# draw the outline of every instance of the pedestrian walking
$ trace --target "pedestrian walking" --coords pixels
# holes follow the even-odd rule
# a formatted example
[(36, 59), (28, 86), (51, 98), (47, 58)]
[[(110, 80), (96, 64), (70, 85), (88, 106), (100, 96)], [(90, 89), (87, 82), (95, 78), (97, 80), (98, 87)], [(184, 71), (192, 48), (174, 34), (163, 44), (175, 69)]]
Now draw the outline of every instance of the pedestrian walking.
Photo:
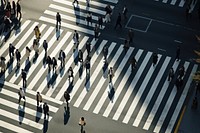
[(12, 6), (13, 14), (15, 17), (16, 13), (16, 6), (15, 1), (12, 1)]
[(88, 57), (90, 54), (91, 49), (91, 45), (89, 41), (86, 42), (86, 48), (88, 56), (87, 54)]
[(21, 75), (23, 82), (23, 86), (25, 89), (27, 81), (26, 79), (27, 77), (27, 72), (23, 69), (21, 71)]
[(26, 56), (29, 61), (30, 51), (31, 53), (31, 51), (29, 47), (27, 45), (26, 50)]
[(134, 56), (131, 60), (131, 69), (132, 73), (133, 71), (136, 67), (137, 62)]
[(154, 67), (157, 63), (158, 59), (158, 55), (155, 53), (153, 53), (153, 59), (152, 57), (153, 61), (153, 65)]
[[(59, 12), (57, 12), (56, 17), (56, 28), (57, 30), (61, 28), (61, 14), (60, 16)], [(59, 22), (60, 25), (58, 25)]]
[(184, 66), (181, 66), (178, 71), (178, 78), (181, 78), (182, 79), (185, 73), (185, 69)]
[(38, 108), (39, 106), (39, 104), (42, 103), (42, 97), (40, 93), (41, 92), (37, 92), (36, 96), (37, 106)]
[(45, 51), (45, 53), (47, 53), (48, 45), (47, 41), (45, 39), (43, 42), (43, 47)]
[(21, 54), (18, 49), (16, 49), (15, 54), (17, 61), (17, 66), (20, 66)]
[(57, 62), (57, 61), (55, 57), (53, 57), (52, 60), (53, 71), (54, 73), (54, 69), (56, 74)]
[(121, 21), (121, 14), (119, 12), (116, 23), (115, 28), (116, 29), (119, 24), (120, 28), (122, 28)]
[(92, 15), (90, 11), (88, 11), (86, 15), (87, 26), (88, 24), (89, 26), (89, 22), (90, 23), (92, 27)]
[(23, 98), (25, 103), (25, 100), (26, 102), (25, 93), (24, 91), (21, 87), (18, 92), (19, 97), (18, 102), (19, 105), (21, 101), (21, 98)]
[(107, 60), (108, 50), (108, 46), (105, 45), (103, 49), (104, 59), (105, 60)]
[(171, 81), (172, 80), (174, 76), (174, 72), (173, 68), (170, 68), (168, 75), (168, 81)]
[(73, 37), (74, 43), (76, 46), (77, 47), (78, 47), (79, 41), (79, 35), (77, 31), (75, 30), (74, 29), (74, 33)]
[(198, 105), (198, 101), (196, 95), (194, 99), (193, 100), (191, 109), (192, 108), (193, 109), (197, 109)]
[(5, 57), (1, 57), (0, 59), (0, 63), (1, 73), (4, 73), (6, 69), (6, 66), (5, 59), (6, 61)]
[(111, 16), (112, 12), (112, 9), (110, 5), (108, 3), (108, 6), (107, 4), (105, 8), (106, 14), (110, 14)]
[(79, 121), (79, 124), (81, 128), (81, 133), (82, 133), (86, 132), (83, 130), (83, 126), (87, 125), (86, 124), (85, 119), (84, 117), (81, 117)]
[(38, 56), (39, 54), (39, 40), (38, 39), (34, 39), (33, 42), (33, 48), (35, 52), (35, 56)]
[(71, 77), (73, 82), (74, 78), (73, 72), (74, 74), (72, 67), (70, 66), (68, 70), (68, 78), (70, 82), (70, 79)]
[(20, 20), (22, 16), (21, 9), (21, 5), (19, 4), (19, 0), (17, 3), (17, 19), (18, 17), (18, 13), (20, 15), (19, 20)]
[(5, 28), (4, 26), (5, 32), (6, 32), (11, 29), (11, 24), (12, 22), (9, 17), (5, 16), (4, 19)]
[(110, 67), (109, 72), (108, 70), (109, 78), (109, 83), (112, 83), (112, 80), (114, 76), (114, 72), (113, 67)]
[(103, 19), (100, 15), (98, 18), (98, 20), (99, 28), (102, 29), (103, 27), (102, 28), (103, 23)]
[(90, 0), (86, 0), (86, 3), (87, 7), (90, 7)]
[(99, 27), (96, 23), (94, 29), (94, 37), (96, 41), (99, 35)]
[(178, 44), (176, 51), (176, 56), (175, 58), (178, 62), (180, 58), (180, 46)]
[(74, 0), (72, 4), (74, 5), (75, 1), (77, 5), (79, 4), (78, 0)]
[(65, 63), (65, 58), (66, 56), (63, 50), (60, 50), (59, 57), (58, 59), (61, 61), (61, 68), (63, 68)]
[(125, 52), (127, 52), (130, 46), (129, 47), (129, 42), (126, 38), (125, 40), (124, 45), (123, 49), (124, 47)]
[(66, 101), (67, 105), (68, 108), (70, 97), (70, 95), (68, 91), (66, 90), (64, 93), (64, 97)]
[(86, 76), (89, 76), (90, 74), (90, 62), (87, 58), (85, 65), (86, 69)]
[(78, 54), (79, 62), (81, 62), (82, 64), (83, 60), (83, 54), (82, 50), (79, 50)]
[(182, 79), (179, 77), (177, 77), (176, 82), (177, 91), (178, 90), (182, 87), (183, 83), (183, 79)]
[(36, 39), (38, 39), (39, 40), (41, 35), (40, 31), (38, 26), (37, 25), (34, 29)]
[(125, 4), (122, 12), (125, 20), (126, 18), (127, 20), (127, 14), (128, 10)]
[(134, 34), (132, 30), (130, 29), (129, 28), (128, 35), (129, 44), (133, 43)]
[(7, 12), (7, 17), (9, 17), (10, 19), (11, 15), (11, 6), (10, 2), (7, 2), (6, 10)]
[(52, 60), (50, 56), (48, 56), (46, 60), (46, 61), (48, 65), (48, 72), (52, 71), (51, 70)]
[(46, 116), (47, 114), (49, 119), (49, 107), (46, 102), (43, 104), (44, 117), (45, 120), (46, 118)]
[(15, 48), (12, 44), (11, 42), (9, 45), (9, 53), (10, 59), (14, 57), (14, 52)]

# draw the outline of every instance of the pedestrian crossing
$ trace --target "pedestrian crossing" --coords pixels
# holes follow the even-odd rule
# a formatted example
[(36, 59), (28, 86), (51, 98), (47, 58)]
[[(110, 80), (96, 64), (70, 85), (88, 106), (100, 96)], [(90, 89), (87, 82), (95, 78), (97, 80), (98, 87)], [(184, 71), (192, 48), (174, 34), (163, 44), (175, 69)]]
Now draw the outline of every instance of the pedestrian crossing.
[[(70, 31), (60, 30), (59, 39), (57, 39), (57, 32), (54, 26), (50, 26), (28, 20), (21, 25), (21, 31), (17, 34), (12, 35), (0, 50), (2, 56), (6, 58), (7, 69), (5, 73), (1, 73), (0, 77), (1, 81), (5, 81), (3, 86), (10, 86), (15, 89), (8, 89), (3, 87), (0, 92), (0, 95), (6, 95), (1, 97), (3, 107), (17, 109), (18, 105), (14, 101), (3, 97), (8, 96), (16, 100), (18, 97), (16, 91), (22, 85), (21, 70), (23, 67), (27, 72), (27, 91), (31, 96), (26, 100), (30, 102), (30, 109), (25, 108), (29, 118), (23, 119), (25, 123), (30, 123), (29, 114), (31, 119), (35, 113), (33, 105), (35, 105), (35, 93), (40, 92), (49, 102), (52, 113), (56, 113), (57, 107), (63, 102), (58, 102), (64, 100), (63, 95), (67, 89), (70, 93), (70, 105), (84, 110), (90, 112), (101, 115), (107, 118), (137, 127), (146, 130), (154, 132), (172, 132), (175, 125), (188, 91), (190, 83), (192, 82), (192, 74), (199, 68), (196, 64), (183, 60), (177, 61), (172, 57), (158, 53), (158, 59), (156, 67), (152, 65), (152, 58), (153, 52), (131, 47), (126, 52), (123, 48), (123, 45), (111, 40), (105, 40), (95, 39), (80, 33), (80, 42), (77, 50), (73, 40), (73, 33)], [(44, 60), (45, 54), (42, 44), (45, 39), (48, 43), (47, 56), (58, 58), (59, 52), (62, 48), (66, 55), (65, 67), (61, 68), (59, 59), (56, 71), (58, 73), (48, 72), (48, 67)], [(173, 67), (176, 78), (178, 70), (181, 66), (185, 66), (185, 73), (183, 87), (178, 91), (174, 83), (175, 79), (169, 83), (168, 78), (169, 68)], [(90, 75), (86, 77), (86, 71), (85, 66), (78, 61), (78, 50), (83, 50), (83, 60), (85, 61), (87, 57), (87, 52), (85, 45), (87, 41), (91, 42), (90, 65)], [(20, 69), (17, 69), (15, 60), (10, 61), (8, 53), (8, 48), (10, 42), (20, 51), (22, 56)], [(39, 55), (36, 60), (32, 46), (34, 38), (33, 29), (37, 24), (41, 32), (41, 38), (39, 42)], [(74, 82), (68, 82), (68, 75), (67, 71), (70, 66), (74, 69)], [(111, 83), (109, 83), (108, 69), (113, 66), (115, 75)], [(134, 56), (137, 61), (137, 66), (133, 73), (129, 62)], [(8, 114), (14, 118), (18, 121), (18, 117), (15, 112), (4, 110), (0, 108), (2, 113)], [(107, 58), (108, 64), (106, 64), (103, 58), (103, 50), (104, 46), (108, 46), (108, 53)], [(25, 55), (25, 47), (27, 46), (32, 50), (28, 61)], [(0, 122), (10, 128), (18, 123), (13, 124), (3, 119)], [(32, 121), (33, 128), (37, 125)], [(37, 128), (43, 128), (40, 124)], [(2, 117), (8, 118), (4, 114)], [(53, 100), (58, 101), (56, 104)]]
[[(21, 104), (23, 103), (22, 100), (20, 104), (18, 104), (18, 93), (20, 86), (10, 83), (6, 81), (5, 82), (1, 80), (0, 83), (0, 90), (1, 88), (0, 95), (1, 106), (0, 109), (0, 128), (1, 126), (0, 131), (3, 132), (25, 132), (29, 133), (38, 132), (41, 130), (44, 130), (44, 124), (46, 123), (44, 119), (44, 115), (42, 112), (42, 108), (38, 108), (36, 106), (36, 92), (26, 89), (26, 93), (25, 98), (26, 96), (26, 100), (25, 104)], [(56, 113), (63, 102), (54, 99), (46, 96), (42, 94), (43, 102), (48, 102), (50, 113), (48, 120), (49, 121), (51, 121), (53, 115)], [(42, 103), (41, 106), (42, 107)]]
[(167, 4), (174, 5), (172, 6), (184, 7), (184, 6), (186, 3), (187, 5), (186, 0), (153, 0), (157, 2), (161, 2)]
[[(62, 28), (66, 28), (72, 30), (77, 30), (78, 32), (82, 32), (90, 35), (94, 35), (94, 30), (95, 24), (98, 24), (98, 18), (100, 15), (103, 19), (104, 18), (106, 13), (105, 8), (108, 4), (110, 5), (113, 10), (114, 8), (114, 7), (118, 2), (118, 0), (104, 0), (102, 1), (92, 0), (88, 3), (90, 3), (90, 7), (87, 6), (86, 1), (87, 0), (78, 0), (79, 2), (79, 4), (78, 5), (74, 4), (75, 5), (72, 4), (73, 0), (72, 1), (66, 0), (53, 0), (53, 3), (49, 5), (49, 8), (43, 12), (45, 13), (38, 19), (40, 20), (55, 25), (56, 23), (55, 17), (57, 12), (59, 12), (61, 16), (61, 26)], [(92, 25), (87, 25), (86, 16), (89, 10), (90, 13), (91, 11), (92, 17)], [(101, 29), (102, 30), (105, 28), (104, 23)]]

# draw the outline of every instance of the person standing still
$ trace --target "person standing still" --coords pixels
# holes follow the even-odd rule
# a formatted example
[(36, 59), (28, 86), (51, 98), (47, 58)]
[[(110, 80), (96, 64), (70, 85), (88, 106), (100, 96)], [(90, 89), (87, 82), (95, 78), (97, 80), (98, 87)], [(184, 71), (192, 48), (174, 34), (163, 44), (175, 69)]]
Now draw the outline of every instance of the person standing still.
[[(56, 17), (56, 28), (57, 30), (61, 28), (61, 14), (60, 16), (59, 12), (57, 12)], [(60, 25), (58, 25), (59, 22)]]
[(119, 24), (120, 28), (122, 28), (121, 21), (121, 14), (119, 12), (118, 17), (116, 22), (115, 29), (116, 29)]
[(176, 61), (179, 61), (180, 57), (180, 46), (177, 46), (176, 53), (176, 58), (175, 56)]
[(41, 92), (37, 92), (36, 97), (37, 103), (37, 107), (39, 107), (39, 103), (43, 102), (42, 101), (42, 97), (40, 93)]
[(25, 93), (24, 91), (21, 87), (18, 93), (19, 97), (18, 102), (19, 105), (22, 97), (26, 102)]
[(46, 116), (47, 114), (49, 119), (49, 107), (46, 102), (45, 102), (43, 106), (44, 115), (44, 119), (46, 119)]

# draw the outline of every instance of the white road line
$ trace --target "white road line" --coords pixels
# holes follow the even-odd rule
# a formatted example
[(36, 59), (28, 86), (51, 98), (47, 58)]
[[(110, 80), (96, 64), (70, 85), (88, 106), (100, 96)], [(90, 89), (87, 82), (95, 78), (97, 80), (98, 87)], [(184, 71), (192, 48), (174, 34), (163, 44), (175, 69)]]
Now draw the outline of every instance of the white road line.
[(166, 3), (167, 3), (168, 0), (164, 0), (161, 2)]
[(139, 112), (138, 112), (137, 116), (134, 121), (133, 126), (138, 127), (139, 123), (140, 123), (145, 112), (149, 104), (151, 99), (153, 96), (154, 92), (155, 92), (162, 77), (171, 59), (171, 57), (166, 57), (166, 58), (164, 62), (163, 64), (162, 62), (162, 66), (159, 71), (156, 77), (156, 78), (153, 83), (146, 97), (144, 103), (143, 101), (142, 107), (141, 107)]
[(171, 133), (175, 123), (178, 117), (179, 113), (180, 112), (184, 102), (188, 93), (190, 86), (190, 85), (192, 81), (193, 80), (192, 75), (197, 71), (198, 65), (195, 64), (193, 67), (193, 68), (191, 72), (188, 80), (185, 86), (182, 94), (177, 105), (175, 110), (173, 114), (166, 130), (166, 133)]
[[(92, 35), (94, 35), (94, 31), (92, 30), (91, 30), (77, 26), (67, 23), (62, 22), (62, 27), (65, 27), (70, 29), (79, 31), (80, 32), (86, 33)], [(53, 19), (42, 16), (39, 18), (39, 20), (47, 22), (54, 24), (57, 22)]]
[[(19, 98), (18, 93), (13, 92), (5, 89), (4, 88), (1, 90), (1, 94), (3, 94), (13, 98), (17, 100), (15, 101), (18, 101), (18, 96)], [(37, 105), (37, 101), (34, 99), (27, 97), (26, 98), (26, 103), (28, 103), (35, 106)], [(49, 110), (52, 112), (56, 113), (58, 110), (58, 108), (53, 106), (49, 105)]]
[(0, 52), (2, 54), (6, 51), (9, 46), (9, 44), (14, 42), (14, 41), (24, 30), (30, 23), (32, 21), (28, 20), (20, 27), (20, 32), (18, 34), (14, 34), (11, 38), (9, 38), (7, 42), (1, 47)]
[[(130, 87), (134, 89), (129, 89), (127, 90), (130, 91), (129, 94), (132, 94), (132, 91), (134, 90), (135, 86), (138, 81), (140, 77), (148, 62), (152, 55), (152, 52), (148, 52), (143, 61), (141, 65), (140, 66), (139, 70), (137, 70), (137, 72), (130, 86), (132, 86)], [(124, 121), (122, 122), (127, 124), (129, 120), (130, 119), (133, 112), (136, 106), (137, 101), (138, 102), (140, 98), (137, 98), (137, 95), (136, 95), (129, 108), (123, 120)], [(139, 91), (141, 91), (140, 89), (144, 89), (146, 86), (153, 72), (154, 68), (153, 69), (151, 64), (151, 67), (147, 74), (146, 75), (145, 79), (143, 81), (141, 86), (140, 87), (137, 94), (139, 94)]]
[[(69, 38), (72, 33), (71, 32), (67, 32), (67, 34), (65, 34), (65, 35), (59, 43), (55, 49), (60, 50), (65, 43), (66, 45), (66, 42)], [(47, 83), (49, 82), (51, 78), (49, 79), (47, 78), (46, 80), (45, 78), (38, 88), (38, 91), (42, 92), (46, 87)], [(46, 96), (51, 96), (53, 92), (54, 92), (56, 88), (49, 88), (48, 93), (47, 91)], [(68, 54), (73, 46), (73, 45), (70, 46), (69, 44), (64, 51), (66, 55)], [(55, 57), (57, 52), (54, 50), (52, 54), (51, 52), (51, 58), (54, 57)], [(56, 82), (60, 82), (60, 80), (56, 79)], [(57, 69), (59, 66), (60, 65), (57, 65)], [(42, 69), (44, 69), (43, 67)]]
[[(95, 88), (93, 92), (90, 96), (90, 97), (87, 101), (87, 102), (84, 107), (83, 109), (85, 110), (89, 110), (90, 107), (94, 101), (102, 86), (106, 80), (106, 78), (105, 77), (101, 77), (100, 81), (98, 83)], [(116, 64), (115, 63), (117, 60), (114, 60), (114, 58), (110, 61), (113, 62), (112, 64)], [(108, 70), (108, 67), (105, 71), (105, 74)]]
[(175, 4), (177, 0), (172, 0), (170, 4), (172, 5), (176, 5)]
[(183, 7), (185, 3), (185, 0), (181, 0), (180, 4), (179, 2), (179, 7)]
[[(39, 79), (37, 78), (39, 77), (41, 77), (36, 75), (44, 73), (46, 69), (49, 69), (47, 68), (41, 68), (37, 73), (33, 79), (30, 80), (32, 80), (29, 84), (27, 88), (31, 88), (30, 89), (34, 88)], [(55, 36), (53, 37), (52, 37), (50, 41), (48, 43), (48, 48), (50, 49), (54, 43), (57, 39)], [(53, 51), (54, 54), (58, 52), (59, 49), (55, 49), (55, 51)], [(44, 55), (45, 53), (44, 49), (41, 54), (40, 52), (40, 55)], [(39, 63), (43, 58), (39, 58), (40, 59), (36, 61)], [(47, 52), (48, 54), (49, 49)], [(62, 34), (62, 29), (61, 32)], [(51, 56), (50, 53), (49, 55)], [(39, 87), (38, 89), (40, 89)]]
[(104, 1), (116, 4), (118, 3), (118, 0), (102, 0)]
[[(176, 86), (174, 86), (171, 92), (169, 97), (168, 98), (167, 103), (166, 103), (161, 115), (160, 116), (160, 117), (154, 129), (154, 132), (158, 133), (159, 131), (160, 133), (160, 130), (163, 124), (169, 110), (177, 93), (177, 89)], [(189, 62), (185, 62), (184, 66), (185, 68), (185, 70), (186, 72), (190, 63)]]
[[(107, 4), (102, 3), (95, 1), (91, 0), (90, 3), (90, 5), (95, 5), (96, 6), (105, 8), (107, 5)], [(78, 1), (86, 3), (86, 0), (80, 0)], [(111, 5), (112, 10), (113, 8), (115, 7)], [(111, 0), (113, 1), (115, 0)]]
[[(143, 127), (143, 129), (148, 130), (154, 118), (159, 107), (166, 92), (170, 82), (168, 81), (168, 77), (167, 77), (164, 84), (163, 85), (161, 91), (160, 91), (156, 101), (150, 113), (149, 114), (149, 115)], [(174, 70), (175, 73), (177, 69), (179, 64), (177, 61), (175, 61), (172, 67)]]
[[(101, 98), (98, 102), (98, 103), (93, 111), (93, 113), (98, 114), (100, 110), (103, 105), (103, 104), (105, 101), (107, 97), (108, 93), (106, 92), (109, 90), (106, 89), (101, 97)], [(117, 60), (123, 51), (123, 47), (121, 44), (119, 48), (118, 49), (118, 50), (112, 60), (115, 61), (113, 60)], [(116, 77), (120, 76), (117, 74), (119, 74), (116, 70), (115, 75), (115, 77), (113, 79), (113, 85), (116, 81)], [(112, 63), (116, 63), (114, 62), (110, 62), (109, 66), (112, 67), (115, 65)]]
[[(55, 98), (48, 97), (45, 95), (41, 94), (43, 99), (49, 101), (53, 102), (54, 103), (61, 105), (64, 103), (58, 100), (53, 99)], [(20, 86), (13, 84), (9, 82), (3, 81), (0, 80), (0, 84), (4, 84), (5, 85), (13, 88), (14, 89), (19, 90)], [(31, 90), (28, 88), (26, 89), (26, 93), (28, 93), (32, 95), (36, 95), (36, 92)]]
[[(14, 83), (15, 83), (15, 82), (19, 76), (20, 75), (14, 74), (10, 80), (9, 81), (9, 82)], [(33, 44), (33, 39), (35, 38), (35, 34), (26, 46), (30, 48)], [(24, 49), (21, 51), (20, 50), (21, 56), (21, 57), (26, 56), (26, 48), (22, 48)], [(23, 46), (21, 45), (24, 43), (25, 39), (26, 39), (28, 38), (24, 37), (24, 40), (20, 40), (18, 44), (17, 43), (17, 47)], [(31, 33), (34, 32), (33, 30), (38, 23), (37, 23), (33, 25), (31, 25), (33, 26), (29, 29)], [(9, 72), (11, 65), (10, 65), (5, 74), (5, 76), (6, 78), (9, 74)], [(46, 26), (44, 23), (40, 28), (40, 32), (42, 32)], [(20, 62), (21, 66), (25, 66), (24, 69), (26, 66), (26, 61), (25, 59), (22, 65), (22, 61)], [(34, 52), (31, 52), (29, 58), (31, 59), (33, 55)], [(12, 64), (13, 64), (13, 65), (17, 63), (16, 59), (15, 59)], [(21, 70), (20, 68), (18, 73), (21, 74)], [(25, 34), (28, 36), (31, 34)], [(8, 54), (7, 56), (9, 56)]]
[(14, 132), (19, 131), (17, 132), (24, 133), (33, 133), (33, 132), (26, 130), (17, 126), (11, 124), (3, 121), (1, 119), (0, 122), (0, 126), (3, 128), (5, 128)]
[[(87, 83), (79, 96), (74, 104), (75, 107), (79, 107), (82, 101), (90, 89), (90, 88), (93, 84), (96, 79), (96, 78), (102, 69), (103, 65), (104, 65), (103, 60), (103, 56), (100, 60), (99, 64), (98, 65), (94, 71), (91, 77), (90, 76), (90, 81), (88, 82)], [(102, 46), (100, 50), (98, 51), (102, 51), (103, 47), (106, 45), (107, 41), (103, 40), (103, 42), (99, 45)], [(95, 62), (96, 58), (97, 60), (98, 55), (95, 54), (94, 58), (92, 60), (93, 62), (91, 63)], [(110, 46), (109, 51), (112, 51), (111, 47)], [(109, 56), (111, 52), (107, 55)], [(77, 86), (79, 89), (80, 87), (79, 85), (79, 87)], [(111, 45), (113, 45), (112, 43)]]
[[(27, 74), (27, 79), (29, 79), (29, 78), (35, 70), (36, 68), (42, 60), (44, 58), (38, 58), (36, 63), (33, 64), (35, 65), (31, 65), (31, 70), (30, 68)], [(53, 32), (54, 28), (55, 27), (50, 27), (45, 33), (42, 37), (39, 42), (39, 44), (43, 44), (43, 41)], [(32, 59), (35, 55), (34, 49), (30, 54), (30, 57), (28, 58)], [(28, 44), (28, 46), (34, 45), (33, 44), (33, 40), (30, 40)], [(22, 79), (20, 79), (20, 81), (19, 85), (22, 85)], [(44, 46), (40, 45), (39, 48), (39, 49)], [(43, 50), (42, 53), (40, 55), (45, 53)], [(30, 88), (28, 89), (32, 89), (34, 88)], [(14, 80), (13, 83), (15, 82)]]
[(4, 110), (0, 109), (0, 115), (10, 119), (14, 120), (18, 122), (22, 121), (22, 123), (32, 127), (36, 128), (40, 130), (43, 129), (43, 125), (39, 123), (37, 123), (34, 121), (28, 119), (15, 114), (9, 112)]
[[(94, 8), (90, 7), (89, 9), (87, 6), (81, 5), (79, 4), (80, 11), (81, 10), (87, 10), (88, 8), (88, 11), (103, 15), (107, 14), (105, 13), (107, 12)], [(56, 2), (66, 5), (73, 7), (72, 2), (65, 0), (54, 0), (52, 1)]]
[[(31, 109), (27, 107), (26, 106), (25, 111), (22, 109), (20, 109), (20, 111), (25, 112), (25, 113), (33, 116), (36, 117), (43, 119), (44, 118), (44, 114), (40, 112), (38, 112), (35, 110)], [(18, 109), (19, 105), (19, 104), (11, 102), (7, 100), (0, 98), (1, 104), (8, 107), (15, 109)], [(50, 115), (48, 120), (49, 122), (52, 118)]]
[[(117, 100), (126, 83), (128, 79), (131, 74), (131, 70), (130, 67), (129, 67), (124, 76), (123, 77), (123, 78), (117, 88), (116, 92), (115, 92), (113, 100), (109, 102), (109, 103), (103, 114), (104, 117), (108, 117)], [(118, 68), (115, 73), (118, 72), (116, 73), (120, 73), (117, 75), (121, 75), (120, 74), (124, 68), (124, 67), (126, 63), (129, 59), (133, 51), (133, 48), (129, 48), (129, 49), (121, 62), (121, 63)]]
[[(82, 71), (83, 74), (81, 79), (80, 77), (73, 88), (73, 90), (71, 94), (70, 93), (71, 100), (73, 98), (77, 91), (80, 87), (80, 86), (85, 79), (86, 78), (86, 74), (84, 73), (86, 73), (86, 69), (83, 69), (83, 73)], [(99, 55), (100, 54), (94, 54), (91, 59), (90, 66), (94, 66), (92, 65), (96, 62), (95, 61)], [(104, 46), (107, 42), (106, 40), (103, 40), (101, 44), (98, 46), (100, 47), (99, 50), (101, 52)], [(83, 97), (82, 98), (83, 100)]]
[[(120, 103), (120, 104), (117, 109), (117, 110), (114, 115), (112, 119), (117, 120), (119, 119), (120, 115), (124, 108), (128, 100), (132, 93), (133, 89), (137, 82), (137, 81), (139, 78), (137, 80), (133, 79), (123, 98)], [(143, 50), (139, 49), (136, 55), (135, 54), (135, 59), (138, 61), (141, 56), (143, 52)], [(143, 71), (142, 68), (144, 69), (146, 67), (142, 67), (142, 64), (138, 71), (140, 72)], [(137, 77), (141, 77), (139, 76), (137, 76), (137, 73), (135, 77), (135, 78)]]

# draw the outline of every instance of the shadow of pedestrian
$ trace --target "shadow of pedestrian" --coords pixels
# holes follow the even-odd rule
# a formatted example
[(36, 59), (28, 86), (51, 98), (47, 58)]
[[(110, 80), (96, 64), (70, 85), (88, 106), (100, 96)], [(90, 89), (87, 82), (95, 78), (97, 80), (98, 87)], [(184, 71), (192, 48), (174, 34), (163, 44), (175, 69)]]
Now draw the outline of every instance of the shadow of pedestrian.
[(58, 41), (60, 37), (60, 29), (58, 27), (58, 30), (56, 32), (56, 37)]
[(77, 48), (73, 50), (73, 54), (74, 60), (75, 65), (78, 65), (78, 57), (77, 59), (78, 53), (78, 49)]
[(43, 133), (46, 133), (48, 129), (48, 120), (45, 119), (43, 123)]
[(35, 52), (35, 55), (33, 59), (33, 63), (35, 64), (39, 55), (37, 54), (39, 53)]
[(50, 87), (51, 83), (51, 73), (49, 72), (46, 77), (48, 89)]
[(67, 106), (64, 106), (64, 124), (65, 126), (68, 122), (70, 117), (70, 110), (69, 106), (65, 107)]
[(87, 74), (85, 84), (86, 90), (89, 91), (90, 89), (90, 74)]
[(45, 69), (46, 67), (46, 63), (47, 65), (46, 61), (47, 57), (47, 53), (45, 52), (43, 59), (43, 65)]
[(108, 96), (111, 102), (113, 102), (115, 92), (115, 88), (111, 85), (109, 85), (110, 92), (109, 90), (108, 95)]
[(74, 7), (74, 12), (76, 19), (76, 24), (78, 25), (80, 22), (80, 9), (79, 5), (75, 6)]
[(7, 68), (9, 68), (8, 71), (9, 75), (12, 71), (13, 69), (13, 58), (11, 58), (7, 64)]
[(56, 83), (57, 75), (55, 72), (52, 76), (51, 81), (50, 79), (51, 83), (53, 89)]
[(64, 65), (64, 67), (60, 67), (60, 77), (62, 77), (64, 75), (65, 67)]
[(37, 105), (37, 110), (36, 114), (35, 121), (36, 122), (38, 123), (41, 118), (42, 114), (42, 107), (40, 106), (38, 107)]
[(81, 79), (82, 78), (83, 70), (83, 66), (84, 65), (80, 64), (79, 73), (79, 78)]
[(70, 94), (71, 93), (73, 89), (74, 85), (73, 86), (73, 82), (74, 81), (70, 82), (68, 87), (67, 90)]
[(104, 78), (108, 78), (108, 63), (105, 59), (104, 64), (103, 68), (102, 66), (103, 72), (103, 76)]
[(20, 66), (17, 66), (15, 70), (15, 76), (17, 77), (19, 73), (20, 69), (19, 70)]
[(26, 62), (25, 65), (26, 63), (24, 70), (28, 73), (29, 70), (31, 66), (31, 62), (27, 59), (26, 58)]
[(26, 104), (24, 100), (24, 104), (22, 108), (20, 104), (18, 107), (18, 111), (19, 119), (19, 124), (21, 125), (25, 115), (25, 104)]

